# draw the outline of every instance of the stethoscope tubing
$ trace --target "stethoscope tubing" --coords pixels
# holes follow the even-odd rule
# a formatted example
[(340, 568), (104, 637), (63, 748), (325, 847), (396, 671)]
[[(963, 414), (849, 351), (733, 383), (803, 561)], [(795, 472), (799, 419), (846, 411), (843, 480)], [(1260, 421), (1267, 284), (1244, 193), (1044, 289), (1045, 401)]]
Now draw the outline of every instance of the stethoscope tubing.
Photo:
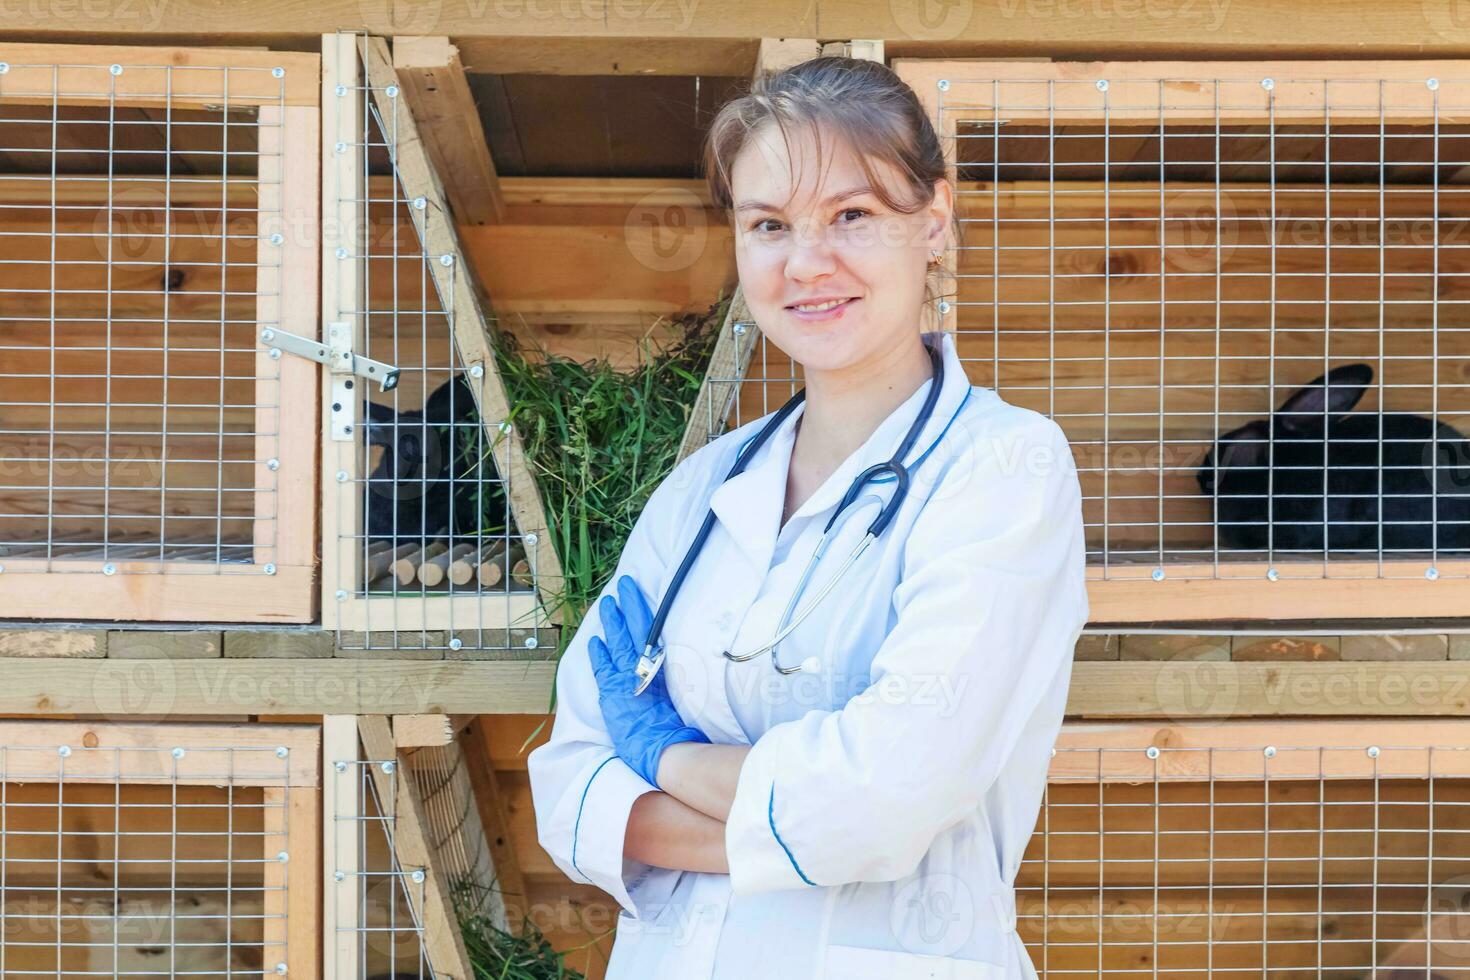
[[(845, 572), (894, 519), (909, 491), (909, 469), (902, 462), (931, 418), (943, 382), (945, 365), (941, 345), (927, 346), (933, 370), (932, 383), (916, 419), (890, 460), (871, 466), (855, 479), (825, 526), (817, 546), (783, 615), (776, 634), (767, 644), (741, 655), (725, 650), (721, 654), (733, 662), (745, 662), (770, 649), (773, 667), (782, 674), (796, 673), (806, 664), (786, 668), (777, 661), (774, 648), (807, 617), (835, 586)], [(792, 622), (786, 622), (829, 543), (829, 533), (842, 513), (864, 488), (865, 484), (885, 472), (892, 473), (896, 485), (894, 495), (883, 505), (861, 540), (814, 601)], [(716, 513), (710, 509), (676, 571), (655, 615), (636, 671), (640, 680), (634, 694), (643, 692), (661, 667), (665, 654), (658, 649), (663, 624), (685, 579), (715, 523)], [(756, 452), (805, 398), (805, 388), (787, 401), (765, 427), (744, 446), (726, 477), (726, 481), (742, 472)]]

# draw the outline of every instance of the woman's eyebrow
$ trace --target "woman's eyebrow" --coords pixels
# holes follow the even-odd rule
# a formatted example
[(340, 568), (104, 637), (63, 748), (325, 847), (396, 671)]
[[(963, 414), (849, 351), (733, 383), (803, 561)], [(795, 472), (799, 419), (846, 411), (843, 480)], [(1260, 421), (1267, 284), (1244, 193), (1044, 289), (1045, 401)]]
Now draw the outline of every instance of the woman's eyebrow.
[[(863, 185), (838, 192), (828, 197), (822, 204), (829, 205), (834, 204), (849, 198), (872, 192), (872, 188), (867, 185)], [(757, 201), (745, 201), (736, 206), (736, 212), (755, 211), (764, 211), (779, 212), (780, 208), (776, 206)]]

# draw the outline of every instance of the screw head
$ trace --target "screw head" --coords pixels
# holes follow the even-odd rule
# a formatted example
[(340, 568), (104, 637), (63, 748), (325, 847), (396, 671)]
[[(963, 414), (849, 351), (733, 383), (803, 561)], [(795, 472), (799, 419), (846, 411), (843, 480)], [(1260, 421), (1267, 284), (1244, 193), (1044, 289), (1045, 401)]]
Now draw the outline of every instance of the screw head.
[(345, 246), (340, 246), (335, 249), (335, 256), (339, 259), (346, 259), (349, 255), (349, 251)]
[(507, 421), (498, 422), (497, 429), (504, 434), (509, 434), (512, 430), (512, 425)]
[(539, 646), (539, 641), (537, 636), (533, 634), (527, 637), (524, 642), (524, 647), (527, 649), (537, 649)]
[(463, 641), (458, 637), (451, 637), (448, 643), (449, 649), (457, 651), (463, 648)]
[(385, 90), (385, 94), (390, 98), (396, 98), (399, 93), (399, 88), (395, 85), (388, 85)]
[(283, 244), (284, 240), (284, 236), (280, 233), (274, 233), (269, 238), (269, 243), (274, 246), (279, 246)]
[(110, 576), (116, 574), (116, 566), (112, 563), (107, 563), (102, 566), (102, 571), (104, 575)]
[(951, 308), (951, 304), (946, 300), (941, 300), (938, 305), (938, 312), (941, 314), (946, 314), (950, 312)]
[(1055, 757), (1057, 752), (1056, 748), (1052, 747), (1050, 751), (1051, 757)]
[(171, 751), (171, 756), (176, 760), (184, 758), (186, 754), (185, 749), (181, 747), (174, 747)]
[(269, 352), (268, 352), (271, 359), (275, 360), (279, 360), (283, 354), (279, 348), (271, 348)]
[(744, 335), (747, 331), (747, 324), (743, 322), (736, 322), (732, 328), (734, 334), (738, 336)]
[(386, 774), (390, 774), (394, 772), (396, 768), (394, 761), (384, 761), (380, 767), (382, 772)]
[(0, 74), (4, 74), (8, 73), (10, 67), (8, 63), (4, 62), (0, 62)]
[(334, 93), (339, 97), (344, 97), (347, 95), (348, 89), (346, 85), (342, 84), (335, 85)]
[(285, 68), (277, 66), (273, 68), (271, 73), (273, 77), (279, 79), (285, 77)]
[(64, 745), (58, 747), (58, 755), (63, 758), (69, 757), (72, 753), (70, 746)]
[(340, 882), (345, 880), (346, 876), (345, 872), (338, 870), (334, 872), (333, 877), (335, 881)]
[(1426, 80), (1426, 87), (1433, 92), (1439, 88), (1439, 80), (1432, 77)]
[(286, 759), (289, 755), (289, 748), (285, 746), (278, 746), (275, 750), (276, 757), (280, 759)]
[(1151, 578), (1155, 581), (1161, 581), (1165, 579), (1165, 570), (1161, 567), (1155, 567), (1151, 574)]
[(1150, 759), (1156, 759), (1160, 756), (1160, 751), (1157, 746), (1150, 745), (1145, 751), (1146, 756)]
[(427, 202), (425, 196), (418, 196), (413, 199), (412, 206), (417, 210), (425, 210)]
[(421, 869), (415, 869), (411, 875), (411, 879), (416, 883), (422, 883), (425, 879), (425, 872)]
[(347, 143), (343, 141), (337, 141), (334, 145), (334, 151), (338, 154), (342, 154), (346, 152), (347, 148)]
[(349, 477), (348, 473), (344, 470), (338, 470), (335, 476), (337, 482), (344, 483), (348, 481)]
[(939, 79), (936, 84), (939, 91), (944, 92), (948, 91), (951, 83), (948, 79)]
[(1371, 758), (1377, 758), (1380, 753), (1380, 747), (1374, 745), (1367, 747), (1366, 754)]
[(262, 330), (261, 335), (261, 340), (266, 343), (270, 343), (274, 339), (275, 335), (274, 330), (267, 328)]
[(1109, 82), (1105, 79), (1100, 79), (1095, 82), (1095, 86), (1098, 91), (1103, 92), (1107, 91), (1109, 87)]
[(0, 573), (4, 573), (4, 565), (0, 563)]
[(287, 851), (280, 851), (276, 857), (277, 861), (281, 863), (287, 863), (289, 860), (289, 855)]
[(1271, 581), (1277, 581), (1279, 578), (1279, 571), (1274, 567), (1272, 567), (1267, 570), (1266, 577)]
[(1277, 751), (1274, 746), (1266, 746), (1263, 750), (1263, 755), (1267, 758), (1274, 758)]
[(1265, 90), (1270, 91), (1274, 89), (1274, 80), (1270, 77), (1261, 79), (1261, 87)]
[(277, 568), (274, 563), (268, 563), (264, 566), (263, 570), (266, 575), (272, 576), (276, 574)]
[(333, 594), (337, 601), (342, 601), (349, 597), (346, 589), (339, 589)]
[(120, 76), (123, 72), (123, 67), (119, 64), (112, 64), (109, 68), (110, 73), (114, 76)]
[(483, 377), (484, 373), (483, 365), (476, 364), (471, 366), (468, 373), (472, 378), (479, 379)]
[(266, 466), (269, 471), (278, 471), (280, 466), (279, 460), (275, 458), (271, 458), (266, 461)]
[(341, 760), (334, 762), (334, 770), (339, 773), (345, 772), (347, 768), (347, 763)]
[(454, 255), (446, 253), (439, 258), (440, 264), (446, 267), (451, 267), (454, 263)]
[(1439, 574), (1437, 568), (1431, 566), (1425, 570), (1425, 575), (1426, 579), (1431, 580), (1437, 579)]
[(282, 976), (287, 975), (288, 971), (287, 964), (283, 962), (278, 962), (275, 967), (275, 973)]
[(525, 544), (529, 546), (533, 546), (537, 544), (539, 539), (537, 534), (534, 532), (524, 534), (523, 539)]

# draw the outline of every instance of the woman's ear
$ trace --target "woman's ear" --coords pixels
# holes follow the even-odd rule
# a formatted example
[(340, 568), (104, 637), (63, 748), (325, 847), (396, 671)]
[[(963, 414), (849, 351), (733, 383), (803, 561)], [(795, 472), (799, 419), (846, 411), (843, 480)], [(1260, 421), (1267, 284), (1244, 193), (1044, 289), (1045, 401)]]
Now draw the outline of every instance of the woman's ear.
[(953, 191), (947, 178), (934, 181), (934, 195), (928, 210), (928, 216), (930, 221), (928, 238), (926, 242), (927, 248), (943, 250), (948, 244), (947, 232), (952, 220), (954, 206)]

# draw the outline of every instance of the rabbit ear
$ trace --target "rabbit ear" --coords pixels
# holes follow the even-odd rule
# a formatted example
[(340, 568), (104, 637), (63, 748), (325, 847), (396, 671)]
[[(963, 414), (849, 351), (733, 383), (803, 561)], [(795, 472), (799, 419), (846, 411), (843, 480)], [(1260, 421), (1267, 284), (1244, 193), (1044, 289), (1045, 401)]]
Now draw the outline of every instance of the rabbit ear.
[(369, 422), (367, 426), (368, 444), (389, 447), (393, 446), (393, 424), (400, 416), (390, 407), (369, 400), (365, 401), (367, 418)]
[(1329, 418), (1336, 418), (1346, 414), (1359, 402), (1372, 378), (1372, 368), (1366, 363), (1356, 363), (1337, 367), (1300, 389), (1284, 402), (1276, 414), (1283, 428), (1298, 432), (1321, 432)]

